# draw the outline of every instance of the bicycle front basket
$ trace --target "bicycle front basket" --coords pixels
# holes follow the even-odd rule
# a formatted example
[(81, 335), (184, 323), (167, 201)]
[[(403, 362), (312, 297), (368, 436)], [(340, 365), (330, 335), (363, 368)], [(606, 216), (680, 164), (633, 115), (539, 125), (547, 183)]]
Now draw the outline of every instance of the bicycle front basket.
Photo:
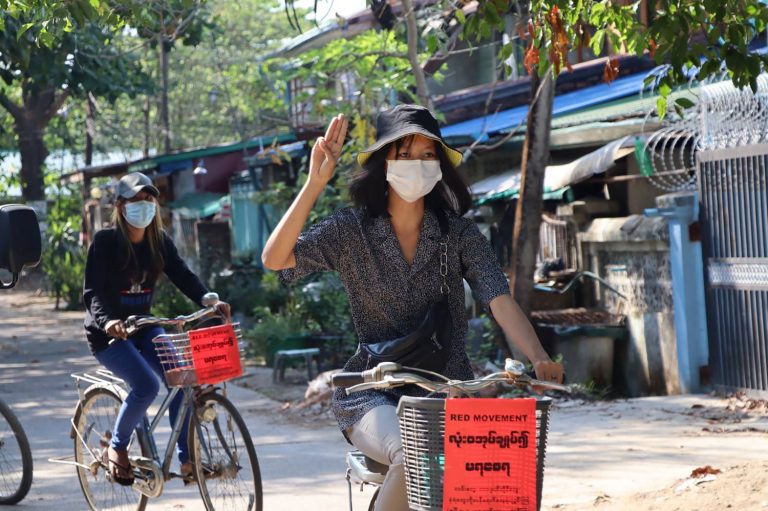
[[(410, 510), (418, 511), (441, 511), (443, 507), (444, 439), (445, 417), (445, 399), (403, 396), (400, 400), (397, 409), (404, 456), (407, 493)], [(537, 509), (540, 509), (543, 484), (543, 475), (549, 417), (550, 398), (543, 398), (536, 401), (536, 427)]]
[[(195, 369), (189, 334), (189, 332), (174, 334), (163, 334), (156, 337), (152, 341), (164, 372), (166, 382), (169, 387), (185, 387), (199, 385), (198, 373)], [(232, 325), (237, 339), (240, 359), (244, 356), (242, 333), (239, 323), (233, 323)]]

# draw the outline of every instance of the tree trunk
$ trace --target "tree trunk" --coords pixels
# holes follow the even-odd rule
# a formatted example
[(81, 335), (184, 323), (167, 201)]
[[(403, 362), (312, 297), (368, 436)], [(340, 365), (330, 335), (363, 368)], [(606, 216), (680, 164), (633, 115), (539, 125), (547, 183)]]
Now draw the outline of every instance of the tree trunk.
[(142, 109), (143, 117), (143, 132), (142, 151), (142, 155), (145, 159), (149, 157), (150, 141), (150, 99), (148, 95), (145, 99)]
[(69, 96), (69, 91), (58, 91), (52, 88), (31, 92), (26, 83), (23, 87), (22, 97), (25, 99), (23, 105), (18, 105), (12, 101), (0, 91), (0, 105), (10, 113), (14, 120), (14, 130), (18, 138), (19, 149), (22, 165), (20, 172), (20, 178), (22, 189), (22, 197), (27, 201), (45, 200), (44, 179), (44, 163), (48, 153), (43, 140), (44, 132), (50, 121)]
[(85, 133), (86, 137), (85, 144), (85, 166), (92, 166), (93, 154), (93, 143), (95, 131), (95, 105), (91, 95), (88, 93), (86, 100), (86, 120), (85, 122), (86, 126)]
[(45, 199), (44, 180), (44, 163), (48, 153), (43, 140), (43, 134), (49, 120), (42, 121), (36, 118), (17, 120), (14, 125), (15, 130), (18, 137), (21, 162), (20, 178), (22, 190), (22, 195), (25, 201), (37, 201)]
[(545, 169), (548, 163), (551, 120), (555, 85), (555, 80), (548, 70), (542, 79), (533, 73), (531, 81), (531, 106), (528, 114), (526, 136), (523, 150), (520, 189), (516, 212), (512, 244), (512, 257), (511, 266), (508, 271), (510, 278), (510, 287), (515, 299), (526, 314), (530, 313), (533, 296), (533, 280), (539, 243), (539, 232), (543, 207), (543, 190)]
[(417, 93), (420, 103), (431, 110), (433, 110), (432, 102), (428, 90), (424, 72), (418, 60), (418, 43), (419, 35), (415, 12), (411, 0), (402, 0), (402, 3), (406, 18), (408, 55), (414, 77), (416, 83)]
[(168, 55), (170, 48), (162, 34), (157, 37), (159, 37), (158, 52), (159, 50), (159, 64), (161, 80), (160, 111), (160, 115), (162, 127), (164, 153), (168, 154), (171, 150), (171, 131), (169, 118), (168, 97), (169, 82), (168, 73)]

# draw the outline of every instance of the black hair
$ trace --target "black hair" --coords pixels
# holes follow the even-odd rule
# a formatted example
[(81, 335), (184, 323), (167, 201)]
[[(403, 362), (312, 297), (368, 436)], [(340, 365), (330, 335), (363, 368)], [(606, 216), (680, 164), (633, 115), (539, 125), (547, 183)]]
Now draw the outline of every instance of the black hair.
[[(386, 180), (386, 157), (393, 143), (398, 151), (404, 145), (409, 137), (405, 137), (387, 145), (373, 153), (352, 179), (349, 186), (349, 194), (354, 204), (366, 211), (369, 217), (390, 216), (387, 210), (388, 200), (388, 184)], [(463, 215), (472, 207), (472, 202), (470, 190), (448, 157), (443, 145), (436, 141), (435, 147), (440, 163), (442, 178), (433, 189), (425, 198), (425, 207), (428, 208), (441, 219), (447, 214)]]

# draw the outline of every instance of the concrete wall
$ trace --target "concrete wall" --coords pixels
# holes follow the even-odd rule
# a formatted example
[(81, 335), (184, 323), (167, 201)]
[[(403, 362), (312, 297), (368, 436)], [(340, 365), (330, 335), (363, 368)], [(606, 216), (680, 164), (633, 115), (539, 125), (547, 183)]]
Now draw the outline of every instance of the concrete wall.
[(611, 312), (626, 315), (628, 320), (629, 341), (616, 341), (614, 383), (632, 396), (651, 394), (675, 394), (680, 392), (677, 361), (667, 223), (664, 219), (635, 215), (622, 218), (600, 218), (593, 220), (579, 236), (579, 242), (583, 267), (597, 274), (627, 298), (623, 299), (596, 283), (596, 294), (599, 304)]

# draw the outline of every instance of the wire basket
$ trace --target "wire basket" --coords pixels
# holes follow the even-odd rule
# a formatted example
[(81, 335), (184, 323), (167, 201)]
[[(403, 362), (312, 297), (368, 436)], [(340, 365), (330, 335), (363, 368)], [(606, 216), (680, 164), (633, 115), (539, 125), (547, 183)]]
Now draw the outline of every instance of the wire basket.
[[(417, 511), (441, 511), (443, 506), (444, 440), (445, 418), (445, 399), (403, 396), (400, 400), (397, 409), (404, 455), (407, 494), (410, 509)], [(543, 476), (549, 416), (550, 398), (536, 400), (536, 439), (537, 509), (540, 509), (543, 484)]]
[[(152, 341), (163, 371), (168, 387), (186, 387), (199, 385), (198, 378), (194, 368), (192, 351), (188, 332), (173, 334), (163, 334), (156, 337)], [(242, 330), (239, 323), (232, 323), (238, 344), (240, 359), (242, 360), (245, 354)]]

